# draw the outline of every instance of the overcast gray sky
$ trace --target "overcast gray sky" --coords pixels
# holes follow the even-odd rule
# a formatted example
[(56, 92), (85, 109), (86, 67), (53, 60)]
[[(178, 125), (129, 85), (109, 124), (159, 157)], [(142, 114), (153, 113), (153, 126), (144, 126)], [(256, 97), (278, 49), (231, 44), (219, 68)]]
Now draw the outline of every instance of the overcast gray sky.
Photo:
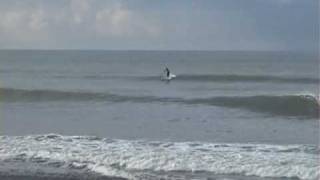
[(319, 40), (319, 0), (156, 0), (43, 0), (0, 0), (0, 49), (9, 49), (13, 48), (24, 49), (113, 49), (128, 50), (132, 49), (145, 50), (317, 50)]

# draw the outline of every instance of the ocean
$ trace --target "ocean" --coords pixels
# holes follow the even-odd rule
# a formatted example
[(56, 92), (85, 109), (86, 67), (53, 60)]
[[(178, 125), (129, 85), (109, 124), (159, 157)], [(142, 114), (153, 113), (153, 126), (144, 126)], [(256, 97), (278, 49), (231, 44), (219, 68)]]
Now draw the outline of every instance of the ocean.
[[(91, 50), (0, 50), (0, 178), (5, 180), (40, 179), (56, 180), (87, 179), (238, 179), (260, 180), (271, 179), (320, 179), (319, 138), (319, 58), (317, 54), (302, 52), (234, 51), (113, 51)], [(165, 67), (178, 77), (170, 81), (161, 81), (160, 77)]]

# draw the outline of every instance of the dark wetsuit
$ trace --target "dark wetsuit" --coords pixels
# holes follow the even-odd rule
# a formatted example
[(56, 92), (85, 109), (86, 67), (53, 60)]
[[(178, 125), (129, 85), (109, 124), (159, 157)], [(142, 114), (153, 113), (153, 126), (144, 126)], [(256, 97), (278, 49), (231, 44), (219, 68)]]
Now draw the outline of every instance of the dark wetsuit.
[(168, 68), (167, 68), (165, 69), (167, 76), (168, 78), (170, 74), (170, 72)]

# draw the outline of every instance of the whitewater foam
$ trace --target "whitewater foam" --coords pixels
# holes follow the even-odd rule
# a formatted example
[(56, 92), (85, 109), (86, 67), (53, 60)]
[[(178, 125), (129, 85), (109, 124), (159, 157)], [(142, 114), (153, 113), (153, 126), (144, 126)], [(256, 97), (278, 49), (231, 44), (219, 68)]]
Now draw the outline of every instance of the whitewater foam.
[[(19, 173), (23, 175), (27, 174), (50, 173), (62, 174), (71, 171), (74, 173), (89, 172), (106, 176), (118, 176), (131, 179), (138, 179), (145, 172), (191, 172), (195, 173), (200, 172), (206, 172), (216, 174), (237, 174), (247, 176), (282, 178), (316, 179), (320, 177), (319, 168), (319, 151), (318, 147), (310, 145), (283, 145), (249, 144), (209, 143), (195, 142), (166, 142), (139, 140), (130, 140), (102, 139), (93, 137), (77, 136), (43, 135), (36, 135), (32, 136), (0, 136), (0, 173)], [(12, 167), (17, 168), (12, 172)]]

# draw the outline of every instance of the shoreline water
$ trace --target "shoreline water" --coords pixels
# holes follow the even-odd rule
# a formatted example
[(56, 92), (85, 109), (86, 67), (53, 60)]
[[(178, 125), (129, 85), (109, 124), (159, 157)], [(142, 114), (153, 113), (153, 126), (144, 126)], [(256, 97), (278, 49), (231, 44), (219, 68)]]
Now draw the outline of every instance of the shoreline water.
[(51, 178), (89, 176), (89, 179), (100, 173), (96, 178), (114, 177), (116, 176), (131, 179), (137, 178), (138, 179), (173, 177), (185, 179), (189, 177), (202, 178), (226, 177), (235, 175), (235, 179), (243, 178), (248, 179), (256, 177), (256, 179), (282, 179), (284, 178), (289, 179), (293, 178), (304, 179), (317, 179), (320, 175), (318, 171), (319, 167), (319, 147), (312, 145), (283, 145), (261, 144), (204, 143), (200, 142), (172, 142), (137, 140), (123, 140), (85, 136), (65, 136), (54, 134), (47, 135), (27, 136), (1, 136), (0, 141), (0, 174), (7, 174), (9, 179), (10, 176), (36, 177), (40, 175), (50, 179)]

